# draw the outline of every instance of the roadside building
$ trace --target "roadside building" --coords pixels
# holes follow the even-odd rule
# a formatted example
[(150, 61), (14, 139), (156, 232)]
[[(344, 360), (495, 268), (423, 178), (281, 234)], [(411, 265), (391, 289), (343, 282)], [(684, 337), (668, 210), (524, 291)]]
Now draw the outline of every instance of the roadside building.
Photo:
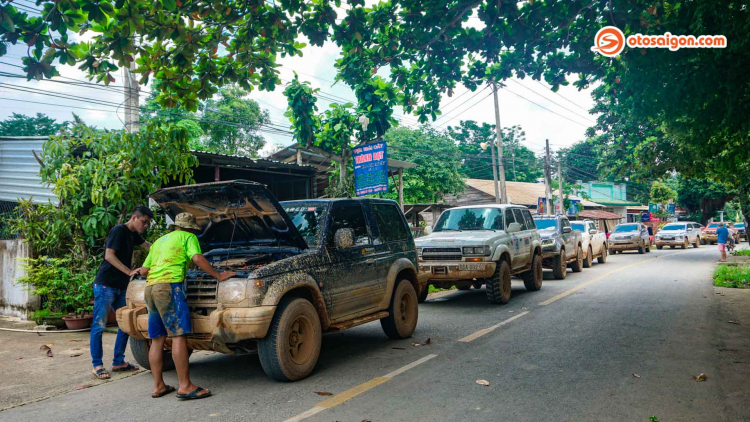
[[(624, 183), (618, 183), (595, 181), (586, 181), (578, 180), (577, 185), (582, 186), (576, 191), (580, 194), (585, 194), (593, 201), (604, 206), (604, 210), (621, 216), (625, 222), (636, 222), (640, 221), (640, 215), (643, 205), (638, 202), (634, 201), (628, 199), (627, 190), (627, 185)], [(647, 205), (645, 210), (648, 210)]]

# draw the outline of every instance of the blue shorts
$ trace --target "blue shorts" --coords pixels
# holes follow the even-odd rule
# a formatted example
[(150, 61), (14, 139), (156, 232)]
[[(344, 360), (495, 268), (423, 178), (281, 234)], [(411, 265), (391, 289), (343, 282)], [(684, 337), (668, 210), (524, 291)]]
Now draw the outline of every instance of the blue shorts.
[(148, 310), (148, 330), (149, 338), (156, 338), (166, 336), (172, 337), (184, 335), (191, 333), (191, 318), (186, 296), (183, 287), (183, 283), (161, 283), (145, 287), (145, 298)]

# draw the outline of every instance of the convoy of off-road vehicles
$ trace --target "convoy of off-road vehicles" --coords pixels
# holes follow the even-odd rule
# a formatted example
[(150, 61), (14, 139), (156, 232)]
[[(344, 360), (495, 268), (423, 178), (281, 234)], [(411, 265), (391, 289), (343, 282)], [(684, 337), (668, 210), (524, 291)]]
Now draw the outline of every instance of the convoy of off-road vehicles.
[[(198, 269), (189, 269), (183, 286), (191, 312), (192, 332), (187, 338), (189, 350), (210, 350), (227, 354), (258, 353), (263, 369), (271, 379), (285, 381), (304, 379), (314, 370), (320, 353), (323, 333), (339, 331), (378, 320), (386, 336), (395, 339), (409, 338), (417, 327), (419, 307), (432, 288), (465, 290), (485, 288), (488, 301), (503, 305), (511, 299), (511, 278), (519, 276), (528, 292), (542, 289), (544, 268), (551, 269), (555, 279), (565, 279), (569, 267), (575, 273), (592, 266), (593, 259), (605, 264), (609, 250), (650, 250), (651, 243), (643, 238), (640, 225), (625, 239), (615, 227), (612, 240), (590, 220), (570, 222), (566, 216), (545, 216), (533, 214), (524, 206), (491, 204), (449, 208), (415, 241), (402, 209), (391, 199), (324, 199), (278, 202), (264, 185), (241, 180), (165, 188), (151, 195), (170, 219), (182, 212), (193, 213), (200, 228), (198, 235), (204, 257), (219, 271), (230, 270), (237, 275), (221, 283)], [(131, 337), (131, 351), (141, 367), (149, 368), (148, 316), (144, 295), (146, 280), (138, 277), (128, 285), (126, 306), (117, 311), (118, 326)], [(171, 366), (169, 339), (165, 346), (165, 366)]]

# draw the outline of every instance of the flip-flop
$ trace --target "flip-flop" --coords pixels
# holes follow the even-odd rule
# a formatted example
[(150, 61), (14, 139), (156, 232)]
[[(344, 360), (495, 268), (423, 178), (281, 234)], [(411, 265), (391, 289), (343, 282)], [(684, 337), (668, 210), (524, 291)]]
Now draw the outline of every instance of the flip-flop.
[(166, 387), (164, 391), (156, 394), (152, 394), (151, 397), (154, 398), (160, 398), (177, 390), (172, 386), (168, 385), (166, 385)]
[[(94, 375), (94, 377), (98, 380), (105, 380), (110, 379), (110, 375), (108, 371), (104, 368), (99, 368), (101, 369), (93, 369), (92, 371)], [(101, 375), (107, 375), (105, 376), (101, 377), (103, 376)]]
[(112, 372), (124, 372), (135, 371), (140, 369), (139, 367), (130, 363), (127, 363), (127, 366), (119, 368), (114, 368), (113, 366)]
[(191, 392), (187, 394), (176, 394), (177, 398), (184, 400), (202, 399), (211, 396), (211, 392), (210, 391), (207, 393), (202, 395), (198, 395), (199, 391), (205, 390), (201, 387), (197, 387), (196, 389)]

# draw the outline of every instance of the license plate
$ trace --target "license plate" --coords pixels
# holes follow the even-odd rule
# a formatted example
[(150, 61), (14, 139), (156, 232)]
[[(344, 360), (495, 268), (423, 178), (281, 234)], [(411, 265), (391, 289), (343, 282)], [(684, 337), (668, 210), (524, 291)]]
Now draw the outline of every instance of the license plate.
[(447, 267), (433, 267), (432, 270), (434, 275), (445, 275), (449, 272), (447, 272)]
[(482, 264), (474, 264), (468, 263), (470, 264), (459, 264), (459, 270), (462, 271), (480, 271), (484, 269), (486, 265)]
[(675, 237), (670, 237), (666, 236), (661, 238), (664, 240), (673, 240), (674, 238)]

